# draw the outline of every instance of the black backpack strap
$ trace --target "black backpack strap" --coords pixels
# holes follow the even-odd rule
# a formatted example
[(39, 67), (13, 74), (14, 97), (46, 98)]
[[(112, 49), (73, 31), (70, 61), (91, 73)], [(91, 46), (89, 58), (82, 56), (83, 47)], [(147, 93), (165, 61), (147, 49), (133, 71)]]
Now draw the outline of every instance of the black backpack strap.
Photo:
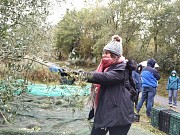
[(136, 90), (134, 81), (133, 81), (131, 73), (127, 67), (125, 69), (124, 76), (125, 80), (124, 78), (124, 86), (131, 94), (131, 98), (133, 102), (135, 99), (136, 94), (137, 96), (137, 91)]

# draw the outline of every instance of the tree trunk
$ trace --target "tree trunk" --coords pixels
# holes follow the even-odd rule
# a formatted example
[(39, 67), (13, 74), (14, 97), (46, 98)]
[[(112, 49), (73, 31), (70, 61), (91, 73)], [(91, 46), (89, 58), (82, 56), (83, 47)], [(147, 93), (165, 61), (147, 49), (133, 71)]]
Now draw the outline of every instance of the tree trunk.
[[(154, 55), (155, 59), (157, 55), (157, 50), (158, 46), (157, 41), (157, 35), (155, 35), (154, 38)], [(156, 32), (156, 34), (157, 34), (157, 33)]]

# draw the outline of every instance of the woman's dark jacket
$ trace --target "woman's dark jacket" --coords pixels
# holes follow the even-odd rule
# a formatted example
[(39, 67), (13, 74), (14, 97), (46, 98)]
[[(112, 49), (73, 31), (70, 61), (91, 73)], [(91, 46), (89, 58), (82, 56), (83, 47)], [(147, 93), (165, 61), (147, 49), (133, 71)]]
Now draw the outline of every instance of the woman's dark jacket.
[(117, 126), (121, 126), (131, 124), (134, 120), (134, 109), (133, 102), (131, 99), (131, 95), (129, 91), (125, 88), (125, 85), (129, 84), (128, 79), (129, 71), (125, 70), (126, 64), (122, 63), (120, 64), (110, 66), (106, 72), (91, 72), (92, 78), (88, 79), (88, 83), (89, 82), (101, 85), (100, 90), (100, 94), (94, 120), (94, 124), (95, 128), (103, 128)]

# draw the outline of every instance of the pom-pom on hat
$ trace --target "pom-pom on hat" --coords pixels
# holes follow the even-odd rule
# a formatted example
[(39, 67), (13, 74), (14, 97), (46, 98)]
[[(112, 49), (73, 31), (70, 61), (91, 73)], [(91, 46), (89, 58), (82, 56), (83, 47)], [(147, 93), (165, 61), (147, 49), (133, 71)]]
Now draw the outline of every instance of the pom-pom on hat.
[(115, 35), (113, 36), (112, 37), (112, 41), (111, 41), (106, 45), (105, 46), (103, 50), (104, 51), (109, 51), (114, 54), (118, 56), (122, 55), (123, 51), (122, 46), (122, 38), (120, 36), (116, 35)]

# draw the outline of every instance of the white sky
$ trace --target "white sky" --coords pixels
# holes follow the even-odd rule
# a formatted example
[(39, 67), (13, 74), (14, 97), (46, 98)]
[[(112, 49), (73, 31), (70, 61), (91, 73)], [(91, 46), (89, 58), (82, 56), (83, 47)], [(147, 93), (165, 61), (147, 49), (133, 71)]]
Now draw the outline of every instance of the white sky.
[(47, 21), (53, 25), (57, 24), (63, 16), (65, 13), (67, 8), (69, 9), (73, 9), (74, 7), (78, 10), (84, 7), (84, 0), (67, 0), (67, 3), (66, 4), (62, 3), (61, 2), (61, 6), (55, 1), (57, 0), (50, 0), (52, 3), (52, 10), (50, 11), (51, 15), (47, 18)]
[[(75, 9), (79, 10), (84, 7), (86, 7), (90, 4), (94, 4), (96, 0), (66, 0), (66, 4), (61, 2), (61, 7), (60, 4), (55, 1), (59, 1), (57, 0), (50, 0), (50, 1), (52, 4), (52, 8), (51, 12), (50, 10), (51, 14), (47, 19), (47, 23), (48, 22), (53, 25), (56, 25), (58, 23), (65, 13), (67, 8), (71, 10), (72, 9), (77, 8)], [(108, 1), (109, 0), (102, 0), (101, 3), (103, 5), (107, 5)], [(170, 0), (170, 2), (174, 2), (177, 0)], [(86, 2), (84, 1), (88, 1), (88, 3)]]
[[(57, 3), (56, 0), (50, 0), (52, 4), (52, 10), (50, 11), (52, 15), (50, 15), (47, 19), (47, 20), (50, 24), (55, 25), (58, 23), (65, 13), (67, 8), (71, 10), (75, 8), (77, 9), (75, 10), (80, 10), (82, 8), (86, 7), (90, 5), (95, 4), (95, 1), (97, 0), (87, 0), (89, 2), (85, 2), (86, 0), (66, 0), (66, 4), (61, 2), (61, 7), (60, 4)], [(104, 5), (106, 5), (108, 1), (109, 0), (105, 0), (101, 3)]]

